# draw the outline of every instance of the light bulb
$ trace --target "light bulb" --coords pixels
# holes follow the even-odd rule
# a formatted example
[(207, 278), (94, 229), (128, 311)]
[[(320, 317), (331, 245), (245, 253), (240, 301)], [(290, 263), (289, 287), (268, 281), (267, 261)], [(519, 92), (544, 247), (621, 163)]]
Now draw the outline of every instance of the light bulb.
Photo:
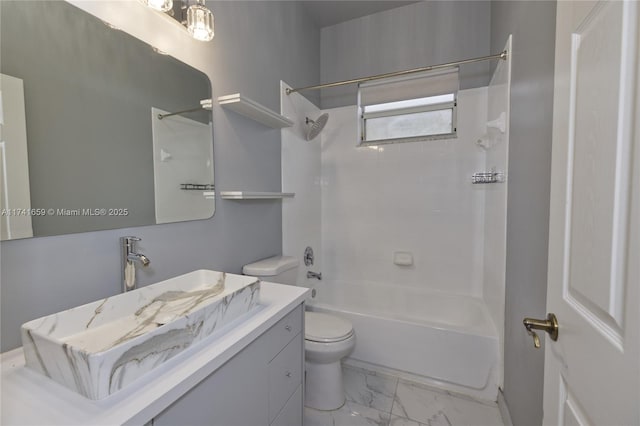
[(173, 5), (173, 0), (140, 0), (143, 2), (142, 3), (155, 10), (163, 12), (166, 12), (172, 9)]
[(214, 17), (212, 12), (207, 8), (204, 5), (205, 0), (197, 0), (195, 4), (188, 7), (187, 14), (187, 29), (189, 33), (194, 38), (201, 41), (209, 41), (213, 39), (214, 35)]

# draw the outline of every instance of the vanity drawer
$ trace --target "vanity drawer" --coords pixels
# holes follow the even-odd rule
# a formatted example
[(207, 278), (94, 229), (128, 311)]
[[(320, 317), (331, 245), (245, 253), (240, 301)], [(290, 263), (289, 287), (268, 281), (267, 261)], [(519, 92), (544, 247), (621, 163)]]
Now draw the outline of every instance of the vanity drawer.
[(271, 360), (297, 335), (302, 332), (303, 322), (303, 307), (300, 305), (285, 316), (266, 332), (262, 335), (262, 340), (266, 341), (265, 350), (268, 355), (268, 359)]
[(302, 334), (298, 334), (269, 364), (268, 369), (269, 405), (269, 422), (272, 422), (290, 397), (302, 383), (303, 358), (302, 347), (303, 343), (302, 338)]
[(271, 424), (271, 426), (299, 426), (303, 424), (303, 419), (302, 384), (297, 389), (287, 402), (276, 418)]

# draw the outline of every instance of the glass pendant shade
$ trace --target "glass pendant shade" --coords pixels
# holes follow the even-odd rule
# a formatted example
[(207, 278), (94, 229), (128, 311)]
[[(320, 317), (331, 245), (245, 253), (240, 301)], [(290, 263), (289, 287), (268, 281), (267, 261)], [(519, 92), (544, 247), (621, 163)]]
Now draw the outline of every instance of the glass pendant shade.
[(146, 4), (149, 7), (155, 10), (161, 11), (162, 12), (166, 12), (172, 9), (173, 5), (173, 0), (142, 0), (142, 3)]
[(212, 12), (204, 6), (204, 0), (197, 0), (196, 4), (189, 6), (187, 13), (187, 29), (191, 36), (197, 40), (206, 41), (212, 40), (214, 36), (214, 17)]

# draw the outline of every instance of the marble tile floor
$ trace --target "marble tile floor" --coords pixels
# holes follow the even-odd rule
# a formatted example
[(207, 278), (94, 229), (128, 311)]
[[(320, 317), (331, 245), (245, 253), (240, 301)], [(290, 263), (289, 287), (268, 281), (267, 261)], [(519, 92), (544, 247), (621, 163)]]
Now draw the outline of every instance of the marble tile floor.
[(504, 426), (497, 405), (478, 401), (472, 399), (454, 395), (392, 376), (349, 366), (343, 366), (343, 379), (347, 401), (340, 409), (332, 411), (322, 411), (305, 408), (305, 426), (311, 426)]

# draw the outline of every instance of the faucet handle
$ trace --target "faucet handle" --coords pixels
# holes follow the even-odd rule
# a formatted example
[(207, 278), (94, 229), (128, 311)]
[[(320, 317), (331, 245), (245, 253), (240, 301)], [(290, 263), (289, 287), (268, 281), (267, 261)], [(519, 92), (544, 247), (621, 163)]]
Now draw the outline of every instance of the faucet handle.
[(127, 237), (122, 237), (125, 241), (130, 242), (134, 242), (141, 241), (141, 238), (133, 236), (125, 236)]

